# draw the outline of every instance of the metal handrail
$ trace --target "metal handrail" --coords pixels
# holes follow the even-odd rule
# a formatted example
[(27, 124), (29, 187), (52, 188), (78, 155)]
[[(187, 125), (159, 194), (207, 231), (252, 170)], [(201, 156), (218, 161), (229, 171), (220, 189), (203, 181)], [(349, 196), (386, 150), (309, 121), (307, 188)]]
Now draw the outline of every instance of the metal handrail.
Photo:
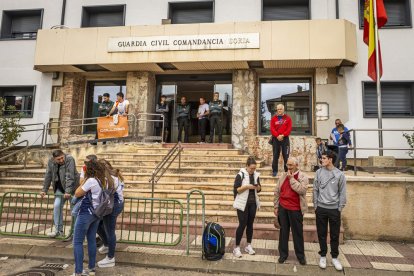
[(353, 147), (349, 147), (348, 150), (353, 150), (354, 172), (355, 177), (357, 174), (357, 168), (356, 164), (357, 154), (357, 150), (378, 150), (380, 154), (381, 157), (382, 155), (382, 151), (385, 150), (401, 150), (408, 151), (413, 149), (411, 148), (402, 148), (380, 147), (356, 147), (356, 132), (379, 132), (377, 133), (384, 132), (403, 132), (401, 131), (413, 132), (414, 130), (414, 129), (386, 129), (383, 128), (379, 129), (351, 129), (347, 132), (352, 132), (352, 143)]
[[(18, 133), (33, 132), (41, 131), (42, 132), (41, 134), (42, 140), (40, 145), (43, 146), (45, 134), (46, 129), (46, 125), (43, 123), (34, 123), (30, 124), (19, 124), (19, 126), (24, 128), (23, 130)], [(42, 128), (31, 129), (27, 129), (25, 128), (29, 126), (42, 126)], [(36, 140), (37, 142), (37, 139)]]
[(29, 142), (28, 140), (24, 140), (22, 141), (17, 143), (10, 146), (4, 148), (0, 150), (0, 153), (15, 147), (20, 144), (25, 143), (27, 144), (23, 147), (23, 148), (16, 151), (7, 155), (0, 157), (0, 161), (5, 159), (11, 156), (16, 155), (20, 152), (23, 151), (25, 151), (24, 158), (24, 169), (26, 169), (27, 159), (27, 151), (29, 147)]
[[(48, 122), (46, 125), (44, 141), (44, 145), (42, 146), (46, 147), (47, 143), (47, 133), (49, 130), (56, 129), (69, 128), (76, 127), (80, 127), (92, 125), (97, 125), (97, 121), (92, 123), (85, 123), (82, 121), (96, 120), (102, 117), (92, 117), (88, 118), (80, 118), (64, 120)], [(118, 139), (135, 137), (135, 133), (137, 120), (135, 115), (133, 114), (127, 114), (128, 122), (132, 122), (132, 134), (127, 137), (116, 138)], [(70, 123), (74, 122), (78, 122), (79, 121), (81, 122), (74, 125), (70, 124)], [(51, 126), (51, 124), (58, 124), (58, 126), (54, 127)], [(69, 123), (69, 125), (60, 125), (63, 123)], [(133, 119), (129, 120), (130, 116)]]
[[(165, 125), (165, 119), (163, 114), (157, 113), (147, 113), (143, 112), (145, 113), (138, 113), (137, 120), (137, 122), (141, 121), (148, 122), (161, 122), (162, 124), (161, 138), (161, 142), (163, 142), (164, 133)], [(147, 117), (152, 116), (157, 116), (161, 118), (162, 119), (155, 119), (141, 118), (145, 116)], [(144, 135), (143, 142), (145, 142), (147, 137), (148, 136)], [(138, 132), (137, 135), (138, 137)], [(139, 129), (138, 130), (139, 132)]]
[(179, 160), (178, 166), (179, 172), (181, 169), (181, 153), (183, 149), (181, 143), (182, 142), (179, 142), (175, 144), (175, 145), (163, 158), (160, 163), (156, 166), (152, 173), (151, 177), (148, 181), (152, 183), (151, 190), (151, 196), (153, 199), (154, 195), (154, 187), (158, 180), (163, 176), (165, 172), (170, 166), (178, 156)]
[[(190, 199), (191, 195), (197, 193), (201, 196), (202, 204), (202, 225), (204, 229), (205, 217), (205, 197), (204, 192), (198, 189), (191, 189), (187, 194), (187, 214), (186, 235), (186, 254), (189, 255), (190, 243), (190, 227), (189, 223), (190, 203)], [(198, 224), (197, 223), (197, 199), (195, 199), (195, 237), (194, 241), (196, 246), (197, 236), (197, 228)]]

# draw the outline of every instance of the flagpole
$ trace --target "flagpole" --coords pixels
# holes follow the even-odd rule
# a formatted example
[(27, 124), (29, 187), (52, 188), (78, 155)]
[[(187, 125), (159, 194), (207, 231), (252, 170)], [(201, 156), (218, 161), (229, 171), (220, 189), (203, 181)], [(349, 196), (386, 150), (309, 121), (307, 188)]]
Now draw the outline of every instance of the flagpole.
[(375, 35), (375, 50), (376, 72), (376, 82), (377, 98), (378, 120), (378, 128), (379, 148), (379, 156), (383, 156), (383, 143), (382, 122), (382, 103), (381, 94), (380, 73), (380, 68), (379, 51), (378, 32), (378, 28), (377, 19), (378, 21), (377, 13), (377, 9), (376, 0), (373, 0), (374, 21)]

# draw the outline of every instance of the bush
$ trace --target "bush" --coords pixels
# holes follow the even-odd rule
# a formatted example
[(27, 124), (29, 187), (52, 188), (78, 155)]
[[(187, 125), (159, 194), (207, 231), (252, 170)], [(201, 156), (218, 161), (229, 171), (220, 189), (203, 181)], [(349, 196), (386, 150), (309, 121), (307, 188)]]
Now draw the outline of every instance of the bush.
[(405, 137), (407, 141), (408, 144), (412, 150), (411, 149), (408, 153), (410, 157), (414, 158), (414, 131), (412, 134), (404, 133), (403, 132), (403, 137)]
[(19, 123), (22, 116), (20, 112), (17, 112), (15, 106), (6, 106), (7, 104), (6, 100), (0, 97), (0, 148), (9, 146), (21, 136), (21, 133), (24, 129), (24, 127), (20, 126)]

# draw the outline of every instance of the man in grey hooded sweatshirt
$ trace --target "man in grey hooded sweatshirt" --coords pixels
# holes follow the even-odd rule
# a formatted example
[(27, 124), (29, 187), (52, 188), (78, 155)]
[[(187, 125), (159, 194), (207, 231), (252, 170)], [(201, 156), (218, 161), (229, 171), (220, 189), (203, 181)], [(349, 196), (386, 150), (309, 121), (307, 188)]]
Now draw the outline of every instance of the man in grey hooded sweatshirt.
[(332, 263), (337, 271), (344, 269), (338, 259), (339, 251), (339, 239), (341, 223), (341, 212), (345, 206), (346, 202), (346, 179), (344, 173), (334, 166), (337, 157), (335, 152), (329, 151), (322, 154), (322, 167), (316, 173), (313, 186), (313, 201), (315, 210), (317, 231), (320, 248), (319, 253), (321, 257), (319, 263), (319, 267), (326, 269), (327, 240), (327, 234), (328, 224), (329, 222)]

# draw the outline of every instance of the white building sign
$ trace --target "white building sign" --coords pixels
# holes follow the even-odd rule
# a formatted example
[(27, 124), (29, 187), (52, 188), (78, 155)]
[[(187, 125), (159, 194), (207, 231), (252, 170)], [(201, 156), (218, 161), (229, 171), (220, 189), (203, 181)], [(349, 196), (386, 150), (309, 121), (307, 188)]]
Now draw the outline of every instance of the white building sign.
[(224, 49), (256, 49), (260, 47), (259, 33), (237, 33), (235, 34), (219, 34), (197, 35), (162, 36), (136, 37), (117, 37), (109, 38), (108, 43), (108, 52), (116, 52), (161, 51), (176, 51), (201, 50)]

